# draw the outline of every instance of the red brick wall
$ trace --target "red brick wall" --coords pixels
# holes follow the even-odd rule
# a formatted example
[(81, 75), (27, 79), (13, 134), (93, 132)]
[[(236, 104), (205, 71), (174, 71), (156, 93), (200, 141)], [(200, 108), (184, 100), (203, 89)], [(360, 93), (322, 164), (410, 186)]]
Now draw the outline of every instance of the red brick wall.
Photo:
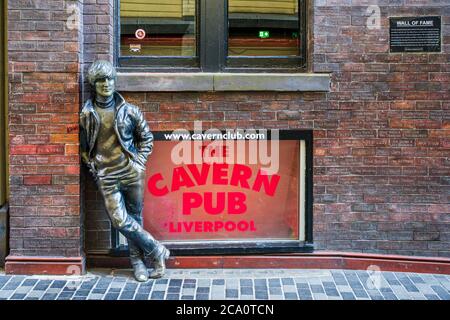
[[(314, 7), (313, 38), (311, 69), (315, 72), (328, 72), (332, 74), (331, 93), (276, 93), (272, 92), (206, 93), (126, 93), (125, 97), (142, 108), (153, 130), (171, 130), (177, 128), (191, 128), (194, 120), (202, 120), (204, 127), (230, 128), (314, 129), (314, 241), (317, 249), (429, 256), (450, 256), (450, 163), (449, 159), (450, 137), (449, 87), (450, 77), (450, 10), (447, 1), (372, 1), (351, 1), (317, 0)], [(417, 54), (389, 54), (389, 40), (388, 17), (406, 15), (442, 15), (443, 53)], [(94, 186), (90, 184), (87, 218), (90, 231), (87, 235), (87, 250), (108, 248), (108, 223)], [(381, 11), (381, 29), (367, 30), (367, 6), (379, 3)]]
[[(332, 73), (332, 88), (330, 93), (276, 93), (272, 92), (208, 93), (126, 93), (126, 98), (142, 107), (153, 130), (166, 130), (192, 127), (194, 120), (204, 120), (204, 127), (231, 128), (253, 128), (314, 129), (314, 238), (317, 249), (437, 256), (450, 256), (450, 164), (449, 85), (450, 9), (446, 0), (426, 1), (350, 1), (316, 0), (314, 8), (312, 71)], [(9, 1), (10, 115), (11, 253), (33, 255), (80, 255), (80, 208), (77, 111), (80, 107), (79, 92), (88, 92), (87, 83), (78, 88), (79, 68), (85, 69), (96, 58), (112, 59), (112, 0), (85, 0), (83, 8), (83, 35), (65, 30), (62, 21), (67, 16), (62, 1), (19, 0)], [(443, 54), (388, 54), (388, 17), (404, 15), (443, 15)], [(108, 249), (110, 245), (109, 233), (110, 227), (94, 185), (87, 175), (82, 194), (86, 229), (86, 247), (89, 252)], [(380, 30), (366, 30), (366, 7), (377, 3), (381, 6), (382, 26)]]
[[(438, 255), (449, 256), (449, 207), (448, 146), (449, 139), (445, 137), (444, 120), (415, 120), (418, 126), (435, 122), (440, 129), (398, 128), (395, 119), (390, 119), (388, 114), (397, 115), (403, 120), (402, 110), (397, 111), (398, 102), (380, 101), (365, 102), (361, 101), (344, 102), (331, 99), (332, 94), (310, 93), (242, 93), (206, 93), (172, 94), (134, 93), (124, 94), (127, 99), (141, 106), (146, 113), (146, 118), (154, 130), (169, 130), (180, 127), (191, 128), (193, 119), (202, 119), (204, 128), (269, 128), (314, 129), (314, 241), (317, 249), (415, 255)], [(439, 117), (444, 117), (445, 110), (426, 111), (426, 113), (436, 112)]]
[[(10, 200), (10, 255), (49, 256), (68, 256), (75, 257), (81, 255), (80, 186), (80, 172), (78, 131), (78, 114), (80, 106), (79, 92), (80, 42), (80, 33), (76, 30), (69, 30), (66, 25), (69, 15), (66, 10), (66, 1), (18, 0), (9, 0), (8, 4), (9, 68), (9, 148)], [(70, 1), (71, 5), (80, 6), (79, 1)]]
[[(91, 96), (91, 88), (85, 78), (88, 69), (91, 63), (98, 59), (113, 61), (113, 21), (113, 8), (114, 0), (85, 0), (83, 8), (83, 62), (82, 66), (84, 79), (82, 87), (84, 101)], [(82, 206), (85, 213), (84, 223), (86, 239), (85, 245), (86, 251), (91, 252), (94, 250), (108, 250), (111, 246), (111, 224), (104, 210), (100, 195), (97, 193), (97, 189), (87, 169), (83, 166), (82, 171), (82, 177), (83, 197)]]
[[(316, 242), (320, 248), (329, 249), (436, 256), (450, 256), (450, 164), (449, 160), (450, 136), (449, 88), (450, 74), (450, 8), (447, 1), (360, 1), (336, 1), (319, 1), (325, 5), (315, 6), (314, 41), (314, 71), (333, 71), (332, 92), (328, 95), (326, 103), (317, 105), (311, 112), (299, 104), (300, 113), (313, 115), (315, 130), (315, 166), (314, 181), (315, 185), (314, 226)], [(389, 37), (388, 16), (442, 15), (443, 54), (388, 54)], [(367, 6), (379, 3), (381, 10), (381, 30), (365, 29)]]

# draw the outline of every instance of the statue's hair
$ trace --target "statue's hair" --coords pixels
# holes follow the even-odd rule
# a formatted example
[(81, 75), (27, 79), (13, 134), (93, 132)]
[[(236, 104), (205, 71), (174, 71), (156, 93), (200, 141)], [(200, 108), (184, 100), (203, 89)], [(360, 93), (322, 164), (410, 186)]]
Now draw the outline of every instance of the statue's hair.
[(93, 86), (95, 86), (96, 81), (107, 78), (116, 78), (116, 71), (114, 67), (109, 61), (103, 60), (96, 60), (90, 67), (88, 71), (88, 79), (89, 83)]

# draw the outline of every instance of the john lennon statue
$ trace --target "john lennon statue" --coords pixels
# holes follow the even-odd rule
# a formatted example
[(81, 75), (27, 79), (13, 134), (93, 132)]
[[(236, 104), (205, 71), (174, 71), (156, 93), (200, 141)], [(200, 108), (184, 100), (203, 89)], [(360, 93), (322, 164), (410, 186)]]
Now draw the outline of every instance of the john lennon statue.
[[(82, 159), (94, 177), (105, 204), (106, 209), (113, 226), (127, 238), (131, 262), (136, 280), (143, 282), (150, 278), (161, 278), (165, 272), (165, 261), (171, 253), (149, 233), (142, 226), (142, 216), (146, 161), (153, 149), (153, 136), (139, 108), (126, 102), (122, 96), (115, 91), (116, 70), (110, 62), (98, 60), (92, 64), (88, 72), (88, 81), (95, 89), (95, 98), (87, 100), (80, 114), (80, 131)], [(144, 262), (144, 256), (149, 256), (154, 264), (154, 270), (149, 274)]]

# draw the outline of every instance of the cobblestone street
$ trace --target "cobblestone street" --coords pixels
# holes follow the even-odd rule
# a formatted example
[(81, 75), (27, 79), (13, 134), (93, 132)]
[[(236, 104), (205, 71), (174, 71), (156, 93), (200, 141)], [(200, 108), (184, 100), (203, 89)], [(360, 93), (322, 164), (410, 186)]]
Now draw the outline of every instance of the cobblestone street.
[(450, 275), (442, 275), (408, 273), (340, 270), (242, 269), (174, 269), (168, 270), (166, 278), (140, 283), (134, 281), (130, 270), (95, 269), (83, 276), (9, 276), (0, 271), (0, 300), (172, 300), (254, 300), (331, 300), (402, 300), (406, 299), (421, 300), (450, 300)]

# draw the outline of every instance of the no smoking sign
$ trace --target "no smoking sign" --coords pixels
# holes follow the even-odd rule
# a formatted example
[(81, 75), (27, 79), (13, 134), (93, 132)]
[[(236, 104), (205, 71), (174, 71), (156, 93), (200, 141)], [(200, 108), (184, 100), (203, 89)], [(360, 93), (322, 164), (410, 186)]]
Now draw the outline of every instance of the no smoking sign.
[(137, 29), (135, 33), (135, 37), (140, 40), (144, 39), (146, 35), (146, 34), (145, 30), (141, 29)]

